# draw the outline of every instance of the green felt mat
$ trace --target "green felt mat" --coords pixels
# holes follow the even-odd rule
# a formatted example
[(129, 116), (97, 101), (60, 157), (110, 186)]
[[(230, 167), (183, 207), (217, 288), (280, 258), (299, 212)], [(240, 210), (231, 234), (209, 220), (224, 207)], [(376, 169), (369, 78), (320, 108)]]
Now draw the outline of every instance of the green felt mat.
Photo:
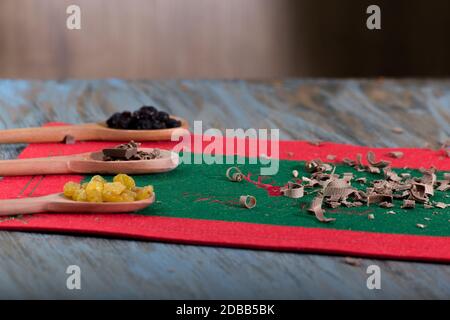
[[(424, 209), (422, 204), (417, 204), (415, 209), (400, 209), (402, 201), (394, 200), (395, 207), (391, 209), (384, 209), (375, 205), (352, 208), (340, 207), (336, 209), (326, 208), (326, 216), (336, 218), (332, 223), (321, 223), (311, 214), (306, 211), (315, 194), (311, 194), (299, 199), (292, 199), (285, 197), (269, 196), (267, 191), (245, 181), (238, 183), (229, 181), (224, 174), (231, 165), (221, 164), (208, 165), (204, 164), (190, 165), (181, 164), (175, 171), (161, 174), (133, 176), (138, 186), (153, 184), (157, 197), (157, 203), (137, 214), (171, 217), (234, 221), (287, 226), (296, 226), (390, 233), (443, 236), (450, 236), (450, 209)], [(310, 176), (304, 171), (304, 162), (281, 160), (278, 175), (265, 178), (263, 182), (278, 185), (283, 185), (292, 178), (292, 170), (297, 169), (301, 176)], [(381, 175), (359, 172), (345, 165), (338, 165), (335, 173), (353, 172), (355, 178), (366, 177), (368, 181), (379, 179)], [(240, 207), (238, 203), (240, 195), (254, 195), (257, 200), (257, 206), (251, 210)], [(261, 165), (253, 164), (238, 165), (242, 172), (255, 174), (251, 179), (256, 180)], [(434, 201), (450, 203), (449, 192), (435, 191)], [(409, 170), (395, 169), (396, 173), (407, 172), (414, 176), (422, 176), (417, 170)], [(364, 189), (364, 185), (352, 181), (354, 187)], [(375, 220), (368, 220), (368, 214), (374, 214)], [(423, 224), (427, 227), (423, 229), (418, 228), (415, 224)], [(396, 215), (386, 214), (391, 210), (396, 211)], [(438, 173), (438, 179), (442, 179), (442, 173)]]

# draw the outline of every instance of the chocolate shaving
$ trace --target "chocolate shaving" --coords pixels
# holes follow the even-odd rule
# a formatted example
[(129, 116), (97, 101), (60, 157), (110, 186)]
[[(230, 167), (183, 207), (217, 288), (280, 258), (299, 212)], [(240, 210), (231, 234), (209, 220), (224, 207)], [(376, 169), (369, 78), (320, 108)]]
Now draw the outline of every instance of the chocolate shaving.
[(288, 182), (287, 187), (282, 188), (281, 191), (286, 197), (297, 199), (298, 198), (302, 198), (304, 195), (304, 188), (301, 184), (293, 182), (289, 181), (291, 182)]
[(378, 161), (375, 160), (375, 154), (371, 151), (370, 150), (367, 154), (367, 160), (371, 166), (378, 168), (384, 168), (390, 165), (390, 163), (391, 162), (382, 160)]
[(240, 182), (243, 180), (244, 176), (238, 167), (231, 167), (227, 169), (226, 173), (226, 177), (231, 181), (236, 182)]
[(324, 215), (324, 211), (322, 208), (324, 197), (320, 192), (313, 200), (310, 207), (309, 211), (314, 213), (316, 218), (320, 221), (323, 222), (328, 222), (335, 221), (335, 219), (333, 218), (326, 218)]
[(369, 206), (370, 204), (377, 203), (388, 202), (392, 202), (393, 198), (393, 196), (392, 195), (378, 194), (372, 194), (368, 196), (367, 201), (367, 205)]
[(437, 189), (439, 191), (445, 191), (443, 192), (450, 190), (450, 181), (448, 180), (441, 180), (437, 181), (438, 186)]
[(407, 199), (403, 200), (403, 205), (400, 207), (403, 209), (410, 209), (415, 208), (415, 202), (414, 200), (410, 200)]
[(332, 166), (326, 163), (324, 163), (319, 159), (314, 159), (316, 160), (307, 161), (305, 164), (306, 171), (314, 173), (319, 172), (323, 172), (330, 171), (334, 168)]
[(404, 154), (403, 152), (399, 151), (392, 151), (388, 153), (388, 156), (394, 158), (398, 159), (403, 158)]
[(239, 202), (241, 206), (245, 208), (250, 209), (254, 208), (256, 205), (256, 199), (254, 196), (248, 195), (242, 195), (244, 196), (240, 196), (240, 198)]
[(434, 205), (436, 208), (445, 209), (447, 206), (448, 205), (442, 202), (437, 202), (435, 203), (434, 204)]
[(410, 190), (410, 193), (412, 197), (415, 200), (421, 202), (426, 202), (428, 201), (428, 197), (426, 193), (427, 185), (419, 183), (414, 183), (416, 184), (413, 184)]

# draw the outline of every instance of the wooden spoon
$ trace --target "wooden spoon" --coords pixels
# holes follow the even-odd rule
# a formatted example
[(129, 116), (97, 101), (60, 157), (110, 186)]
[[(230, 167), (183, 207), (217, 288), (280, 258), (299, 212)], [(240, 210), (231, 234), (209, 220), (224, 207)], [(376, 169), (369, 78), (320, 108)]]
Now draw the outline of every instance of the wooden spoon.
[(165, 129), (145, 130), (125, 130), (108, 128), (105, 123), (92, 123), (77, 125), (56, 126), (29, 128), (24, 128), (4, 130), (0, 130), (0, 143), (38, 143), (61, 142), (68, 136), (72, 137), (77, 141), (99, 140), (100, 141), (153, 141), (170, 140), (173, 133), (182, 135), (185, 130), (189, 127), (188, 122), (184, 119), (174, 116), (170, 117), (181, 121), (181, 127)]
[(79, 202), (67, 199), (62, 193), (58, 193), (40, 197), (36, 197), (16, 199), (10, 199), (0, 200), (0, 216), (24, 214), (43, 213), (55, 212), (62, 213), (122, 213), (138, 211), (147, 207), (155, 201), (155, 193), (149, 199), (131, 202), (105, 202), (101, 203), (85, 202)]
[[(179, 163), (179, 157), (177, 153), (167, 150), (160, 150), (161, 158), (149, 160), (115, 161), (102, 161), (102, 151), (64, 156), (60, 156), (41, 158), (18, 159), (12, 160), (0, 160), (0, 176), (38, 175), (55, 174), (92, 173), (107, 174), (116, 174), (120, 173), (131, 174), (143, 174), (165, 172), (175, 169)], [(139, 148), (140, 151), (151, 152), (153, 148)]]

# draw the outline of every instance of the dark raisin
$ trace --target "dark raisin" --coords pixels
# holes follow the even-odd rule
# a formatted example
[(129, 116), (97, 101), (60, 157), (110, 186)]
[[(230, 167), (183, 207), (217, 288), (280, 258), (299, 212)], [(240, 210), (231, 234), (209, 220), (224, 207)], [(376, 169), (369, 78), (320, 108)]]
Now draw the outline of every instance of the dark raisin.
[(157, 115), (157, 119), (162, 122), (164, 122), (168, 120), (169, 118), (169, 114), (163, 111), (159, 111)]
[(162, 129), (166, 128), (166, 127), (165, 123), (159, 121), (155, 121), (154, 123), (153, 121), (153, 129)]
[(118, 113), (114, 113), (106, 122), (107, 126), (111, 128), (118, 128), (118, 124), (121, 114), (122, 113), (116, 112)]
[(158, 112), (156, 108), (152, 106), (144, 106), (140, 108), (139, 112), (145, 115), (149, 116), (153, 118)]
[(167, 120), (166, 123), (167, 128), (173, 128), (180, 127), (181, 125), (181, 121), (171, 118)]

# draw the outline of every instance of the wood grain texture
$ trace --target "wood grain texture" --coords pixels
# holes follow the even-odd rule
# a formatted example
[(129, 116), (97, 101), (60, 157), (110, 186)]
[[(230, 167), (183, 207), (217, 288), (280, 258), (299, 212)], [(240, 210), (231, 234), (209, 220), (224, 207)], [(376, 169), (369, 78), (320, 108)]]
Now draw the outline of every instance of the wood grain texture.
[[(342, 257), (292, 253), (285, 253), (93, 238), (43, 234), (0, 232), (0, 298), (175, 298), (186, 299), (209, 298), (267, 298), (339, 298), (395, 299), (402, 298), (450, 298), (450, 266), (444, 265), (362, 259), (359, 266), (347, 265)], [(377, 146), (422, 146), (426, 142), (437, 142), (450, 137), (450, 81), (310, 80), (260, 81), (128, 81), (113, 79), (98, 81), (0, 81), (0, 128), (35, 126), (50, 121), (60, 121), (76, 123), (98, 121), (117, 110), (138, 108), (143, 104), (153, 104), (192, 121), (198, 119), (204, 120), (204, 127), (229, 128), (280, 128), (282, 137), (292, 139), (318, 139)], [(80, 265), (82, 272), (82, 291), (66, 290), (66, 267), (72, 264)], [(366, 288), (366, 267), (372, 264), (380, 265), (382, 273), (382, 290), (372, 291)], [(23, 147), (19, 145), (0, 145), (2, 159), (14, 158)], [(392, 127), (403, 127), (403, 135), (392, 132)]]

